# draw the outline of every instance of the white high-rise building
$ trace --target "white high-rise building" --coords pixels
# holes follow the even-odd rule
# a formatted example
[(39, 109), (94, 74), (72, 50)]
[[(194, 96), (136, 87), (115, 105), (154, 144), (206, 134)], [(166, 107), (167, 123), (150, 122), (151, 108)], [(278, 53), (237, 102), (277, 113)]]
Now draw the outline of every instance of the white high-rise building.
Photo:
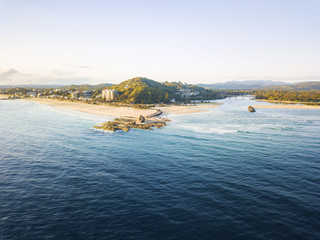
[(103, 90), (102, 91), (102, 98), (106, 100), (106, 101), (110, 101), (114, 100), (117, 96), (117, 90), (105, 89)]

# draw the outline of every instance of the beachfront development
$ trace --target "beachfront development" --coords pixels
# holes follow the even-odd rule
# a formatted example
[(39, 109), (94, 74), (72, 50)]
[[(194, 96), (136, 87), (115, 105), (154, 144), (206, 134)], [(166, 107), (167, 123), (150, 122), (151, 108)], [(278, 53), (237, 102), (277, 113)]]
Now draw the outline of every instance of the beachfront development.
[[(159, 110), (165, 115), (172, 114), (184, 114), (204, 111), (219, 106), (216, 102), (212, 102), (212, 100), (248, 95), (256, 96), (260, 100), (271, 101), (277, 103), (290, 103), (292, 104), (253, 105), (254, 108), (288, 108), (319, 109), (320, 95), (318, 90), (320, 83), (316, 82), (282, 86), (272, 89), (222, 89), (216, 89), (178, 82), (167, 82), (161, 83), (145, 78), (138, 77), (124, 81), (119, 84), (77, 85), (62, 86), (58, 88), (48, 87), (10, 87), (0, 89), (0, 98), (5, 99), (22, 99), (61, 108), (103, 116), (113, 117), (128, 116), (136, 118), (141, 115), (145, 117)], [(292, 103), (302, 103), (297, 105)]]

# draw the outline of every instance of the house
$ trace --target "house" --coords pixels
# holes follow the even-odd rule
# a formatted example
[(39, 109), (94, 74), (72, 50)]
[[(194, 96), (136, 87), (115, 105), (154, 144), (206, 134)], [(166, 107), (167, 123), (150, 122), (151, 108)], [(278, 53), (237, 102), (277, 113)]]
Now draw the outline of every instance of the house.
[(189, 89), (180, 89), (179, 92), (181, 96), (181, 98), (187, 98), (191, 97), (191, 90)]
[(78, 97), (78, 91), (73, 92), (71, 94), (71, 98), (73, 99), (77, 99)]

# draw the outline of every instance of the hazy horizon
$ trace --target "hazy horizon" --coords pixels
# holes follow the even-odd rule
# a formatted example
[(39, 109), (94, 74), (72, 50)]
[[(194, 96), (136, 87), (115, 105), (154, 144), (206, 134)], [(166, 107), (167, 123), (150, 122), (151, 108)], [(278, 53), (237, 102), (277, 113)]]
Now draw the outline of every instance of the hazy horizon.
[[(88, 83), (68, 83), (64, 84), (48, 83), (40, 83), (12, 84), (0, 84), (0, 87), (11, 86), (18, 86), (16, 87), (23, 86), (59, 86), (80, 85), (91, 85), (112, 84), (120, 84), (121, 82), (135, 78), (145, 78), (156, 81), (162, 83), (167, 82), (165, 81), (159, 81), (145, 77), (131, 77), (133, 78), (122, 80), (124, 81), (112, 82), (108, 82)], [(226, 84), (233, 83), (231, 82), (242, 83), (253, 83), (261, 81), (262, 82), (266, 82), (283, 83), (284, 85), (288, 84), (288, 85), (301, 83), (304, 82), (320, 82), (318, 81), (294, 81), (288, 82), (272, 80), (265, 80), (261, 79), (263, 80), (233, 80), (221, 82), (203, 83), (202, 82), (196, 83), (188, 82), (190, 83), (184, 82), (183, 83), (187, 84), (206, 85), (221, 84), (221, 85)], [(170, 81), (173, 82), (179, 82), (177, 81)]]
[(299, 1), (256, 1), (252, 0), (234, 1), (152, 1), (57, 1), (16, 1), (0, 0), (0, 85), (47, 84), (56, 84), (60, 85), (79, 84), (117, 83), (138, 76), (143, 76), (160, 82), (169, 81), (179, 81), (188, 83), (207, 84), (246, 80), (270, 80), (290, 83), (320, 80), (320, 72), (318, 66), (320, 59), (320, 51), (319, 44), (320, 2), (315, 0)]

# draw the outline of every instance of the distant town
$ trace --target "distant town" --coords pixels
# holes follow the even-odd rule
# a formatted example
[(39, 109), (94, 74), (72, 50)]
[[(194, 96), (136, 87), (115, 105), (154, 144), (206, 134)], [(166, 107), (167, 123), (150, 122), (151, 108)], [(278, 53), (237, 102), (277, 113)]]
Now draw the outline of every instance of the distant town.
[(63, 100), (78, 101), (95, 104), (105, 102), (112, 103), (135, 104), (175, 103), (173, 104), (190, 103), (196, 100), (203, 101), (221, 98), (224, 98), (227, 93), (229, 95), (234, 93), (207, 89), (194, 85), (188, 84), (184, 84), (180, 82), (176, 83), (161, 83), (145, 78), (135, 78), (123, 82), (117, 85), (113, 85), (107, 86), (102, 84), (98, 85), (73, 85), (57, 88), (38, 88), (16, 87), (0, 89), (0, 93), (8, 95), (8, 98), (12, 99), (23, 98), (46, 98)]

